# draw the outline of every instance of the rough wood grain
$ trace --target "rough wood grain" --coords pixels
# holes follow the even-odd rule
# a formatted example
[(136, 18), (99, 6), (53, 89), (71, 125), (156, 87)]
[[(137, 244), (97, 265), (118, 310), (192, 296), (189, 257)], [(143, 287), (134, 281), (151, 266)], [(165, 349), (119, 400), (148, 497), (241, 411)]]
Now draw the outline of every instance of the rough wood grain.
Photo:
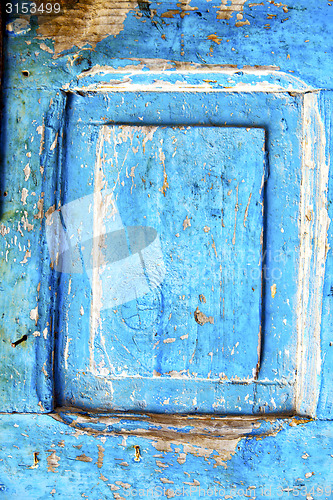
[[(332, 216), (332, 176), (329, 171), (327, 195), (325, 174), (331, 150), (332, 82), (332, 42), (333, 8), (330, 2), (296, 0), (292, 2), (203, 0), (156, 2), (61, 1), (62, 16), (24, 17), (25, 32), (20, 34), (10, 30), (6, 33), (3, 128), (1, 151), (2, 162), (1, 201), (1, 360), (0, 377), (1, 411), (34, 412), (30, 415), (1, 415), (1, 488), (4, 498), (127, 498), (137, 486), (148, 499), (157, 491), (165, 498), (187, 495), (191, 488), (193, 498), (200, 498), (200, 489), (223, 488), (211, 494), (217, 498), (273, 498), (297, 496), (308, 498), (332, 498), (332, 429), (330, 421), (300, 419), (245, 419), (203, 424), (199, 418), (189, 430), (181, 418), (150, 416), (145, 423), (128, 414), (118, 419), (109, 415), (99, 424), (95, 416), (72, 414), (60, 416), (66, 424), (47, 415), (37, 416), (35, 412), (49, 412), (53, 407), (53, 342), (48, 342), (55, 329), (50, 316), (50, 285), (40, 272), (49, 272), (49, 253), (43, 237), (43, 219), (58, 207), (59, 187), (58, 153), (62, 145), (61, 119), (68, 94), (84, 98), (112, 91), (115, 103), (132, 82), (138, 94), (144, 84), (152, 94), (171, 85), (177, 93), (199, 89), (208, 102), (213, 91), (236, 92), (228, 105), (235, 110), (242, 91), (248, 95), (248, 104), (242, 100), (243, 109), (257, 125), (259, 120), (251, 113), (256, 93), (267, 99), (261, 108), (272, 112), (275, 100), (286, 99), (271, 118), (274, 128), (266, 140), (277, 168), (269, 173), (276, 186), (270, 192), (267, 207), (291, 225), (276, 225), (274, 237), (286, 251), (287, 264), (279, 262), (277, 267), (284, 269), (284, 280), (267, 282), (266, 297), (281, 314), (269, 309), (270, 332), (262, 352), (277, 352), (266, 362), (263, 356), (251, 412), (275, 412), (276, 393), (295, 383), (291, 377), (274, 386), (271, 377), (280, 377), (283, 368), (295, 374), (296, 351), (291, 348), (298, 321), (288, 322), (302, 281), (304, 290), (314, 282), (299, 322), (299, 366), (304, 375), (309, 365), (313, 375), (298, 385), (298, 411), (314, 410), (314, 397), (319, 392), (318, 419), (332, 419), (332, 259), (333, 235), (330, 223), (327, 242), (319, 224)], [(309, 141), (326, 152), (319, 162), (311, 160), (312, 172), (306, 172), (306, 162), (297, 146), (303, 138), (301, 117), (292, 140), (284, 143), (280, 152), (277, 131), (293, 130), (293, 121), (286, 120), (285, 109), (291, 110), (296, 122), (302, 115), (302, 98), (312, 101), (314, 89), (319, 89), (311, 128), (317, 122), (325, 132), (325, 141)], [(296, 281), (302, 267), (291, 259), (299, 250), (299, 233), (295, 227), (309, 233), (303, 237), (312, 253), (302, 280)], [(316, 196), (313, 205), (303, 185), (301, 212), (298, 194), (290, 186), (301, 186), (302, 167), (305, 184)], [(320, 315), (310, 315), (311, 308), (320, 309), (322, 298), (322, 313), (319, 332)], [(284, 400), (280, 406), (295, 408), (295, 400)], [(239, 385), (240, 397), (247, 397), (247, 386)], [(288, 286), (295, 293), (283, 296), (283, 288)], [(179, 230), (185, 234), (191, 229), (187, 222)], [(229, 116), (223, 120), (235, 125), (236, 118)], [(134, 107), (131, 114), (140, 126)], [(204, 311), (205, 302), (200, 302), (199, 310)], [(317, 347), (310, 353), (312, 339)], [(152, 118), (147, 107), (144, 116)], [(163, 489), (146, 492), (150, 487)], [(99, 124), (106, 124), (101, 114)], [(321, 353), (318, 359), (320, 333)]]

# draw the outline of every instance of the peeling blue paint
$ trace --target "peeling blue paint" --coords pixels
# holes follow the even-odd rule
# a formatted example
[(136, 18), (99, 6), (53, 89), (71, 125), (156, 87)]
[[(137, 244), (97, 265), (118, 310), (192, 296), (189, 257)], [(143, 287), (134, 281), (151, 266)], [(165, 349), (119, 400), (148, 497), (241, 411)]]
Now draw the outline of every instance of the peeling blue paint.
[[(332, 218), (331, 174), (325, 202), (325, 166), (330, 157), (331, 119), (332, 3), (297, 0), (289, 4), (268, 1), (229, 3), (193, 1), (181, 5), (171, 2), (128, 4), (115, 18), (116, 29), (109, 22), (113, 6), (103, 14), (101, 1), (96, 2), (92, 23), (97, 41), (87, 29), (86, 40), (80, 36), (74, 2), (66, 4), (64, 48), (43, 17), (32, 16), (22, 24), (20, 15), (6, 33), (3, 99), (1, 194), (1, 340), (0, 399), (2, 412), (30, 412), (34, 415), (1, 415), (1, 469), (0, 490), (5, 498), (126, 498), (137, 487), (146, 498), (155, 498), (149, 489), (162, 487), (162, 496), (171, 498), (178, 487), (183, 498), (192, 487), (193, 498), (200, 498), (200, 489), (223, 487), (213, 497), (253, 498), (332, 498), (332, 432), (329, 420), (332, 416), (332, 349), (331, 326), (332, 224), (325, 244), (325, 207)], [(145, 401), (150, 411), (178, 412), (176, 386), (183, 383), (164, 374), (188, 368), (190, 355), (185, 348), (172, 358), (167, 354), (177, 341), (164, 344), (169, 351), (154, 359), (141, 334), (134, 363), (127, 362), (132, 375), (139, 372), (138, 359), (157, 371), (154, 382), (164, 379), (158, 390), (137, 380), (116, 387), (117, 405), (105, 392), (105, 381), (85, 372), (89, 354), (89, 341), (71, 340), (66, 348), (66, 340), (89, 329), (89, 280), (50, 271), (50, 255), (45, 232), (46, 216), (64, 204), (89, 194), (99, 130), (103, 127), (120, 131), (120, 126), (158, 126), (157, 140), (170, 136), (172, 126), (229, 128), (221, 139), (231, 145), (231, 137), (244, 140), (246, 127), (259, 136), (247, 147), (260, 149), (262, 139), (268, 152), (269, 174), (263, 194), (264, 214), (264, 249), (283, 253), (282, 277), (266, 279), (263, 296), (265, 325), (256, 383), (220, 383), (207, 399), (206, 382), (193, 382), (182, 411), (251, 414), (281, 413), (277, 420), (242, 418), (225, 430), (229, 440), (214, 436), (216, 422), (208, 425), (204, 437), (190, 420), (180, 430), (176, 421), (153, 421), (141, 414), (136, 422), (129, 414), (106, 424), (95, 415), (73, 416), (74, 407), (144, 411)], [(189, 197), (187, 187), (177, 186), (177, 174), (167, 171), (166, 185), (162, 165), (157, 177), (158, 158), (146, 177), (131, 151), (129, 160), (137, 173), (119, 178), (126, 196), (116, 202), (126, 215), (126, 226), (152, 226), (168, 243), (167, 217), (157, 224), (153, 211), (145, 213), (147, 224), (142, 223), (141, 193), (166, 201), (169, 213), (179, 214), (180, 230), (173, 243), (188, 240), (186, 251), (191, 252), (197, 220), (183, 208)], [(185, 295), (197, 332), (217, 329), (216, 311), (198, 295), (195, 303)], [(259, 358), (252, 342), (238, 365), (227, 362), (224, 372), (229, 377), (236, 371), (244, 378)], [(73, 405), (59, 416), (66, 424), (38, 412), (49, 413), (59, 404)], [(316, 421), (282, 418), (283, 412), (296, 412), (322, 419)], [(325, 281), (316, 257), (323, 254), (327, 251)], [(147, 155), (153, 159), (159, 142), (147, 145)], [(299, 295), (302, 257), (304, 261), (303, 294)], [(198, 374), (208, 376), (209, 355), (203, 369), (198, 365)], [(159, 331), (159, 340), (174, 338), (169, 331)], [(216, 191), (214, 196), (207, 195), (209, 208), (222, 193)], [(303, 346), (297, 361), (297, 327)], [(117, 319), (111, 315), (107, 320), (114, 335)], [(138, 173), (148, 181), (156, 185), (155, 191), (136, 177)], [(220, 390), (226, 402), (213, 409)], [(183, 321), (179, 333), (193, 340)], [(171, 205), (169, 199), (184, 197), (182, 206)], [(240, 157), (233, 147), (229, 155), (235, 165)], [(204, 247), (208, 257), (214, 259), (214, 245)], [(89, 131), (91, 145), (77, 134)], [(124, 145), (115, 147), (120, 158), (125, 156)], [(72, 168), (76, 165), (82, 174), (79, 183)], [(117, 367), (125, 358), (119, 351), (115, 357)], [(300, 249), (304, 237), (310, 257)], [(243, 229), (254, 220), (250, 210)], [(302, 323), (296, 312), (303, 302)], [(179, 291), (166, 281), (171, 295)], [(106, 398), (96, 405), (96, 393)], [(237, 215), (245, 208), (245, 194)], [(195, 138), (198, 149), (207, 147)], [(111, 158), (111, 143), (104, 150)], [(109, 184), (116, 180), (108, 173)], [(67, 148), (66, 162), (61, 153)]]

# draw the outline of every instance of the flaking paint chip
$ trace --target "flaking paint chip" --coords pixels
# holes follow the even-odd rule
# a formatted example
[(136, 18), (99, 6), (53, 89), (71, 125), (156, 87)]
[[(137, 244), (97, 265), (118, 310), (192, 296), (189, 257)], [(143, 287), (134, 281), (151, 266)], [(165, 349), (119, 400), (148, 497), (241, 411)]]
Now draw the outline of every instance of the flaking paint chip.
[(273, 284), (271, 287), (271, 294), (272, 298), (274, 298), (276, 294), (277, 289), (276, 284)]
[(186, 214), (186, 217), (183, 222), (183, 230), (187, 229), (186, 228), (191, 226), (191, 223), (189, 218)]

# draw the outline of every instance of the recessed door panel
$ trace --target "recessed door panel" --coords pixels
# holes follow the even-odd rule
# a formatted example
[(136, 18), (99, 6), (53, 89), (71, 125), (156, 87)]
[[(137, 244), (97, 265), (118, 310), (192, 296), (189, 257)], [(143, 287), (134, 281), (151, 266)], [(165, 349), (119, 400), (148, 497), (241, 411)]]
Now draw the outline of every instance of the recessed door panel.
[[(214, 393), (223, 380), (252, 380), (255, 375), (260, 353), (262, 274), (264, 156), (265, 134), (263, 129), (210, 126), (151, 126), (106, 125), (93, 128), (89, 138), (68, 132), (63, 169), (66, 185), (76, 187), (69, 191), (59, 210), (53, 213), (47, 224), (47, 235), (54, 269), (58, 273), (59, 285), (57, 372), (60, 404), (82, 406), (88, 398), (96, 408), (126, 408), (129, 400), (136, 401), (135, 405), (156, 410), (166, 404), (171, 411), (191, 411), (197, 393), (211, 393), (206, 400), (202, 397), (200, 410), (210, 412), (214, 404)], [(86, 140), (89, 151), (84, 164), (76, 153), (83, 147)], [(158, 400), (164, 389), (170, 396)], [(95, 144), (95, 155), (90, 152)]]

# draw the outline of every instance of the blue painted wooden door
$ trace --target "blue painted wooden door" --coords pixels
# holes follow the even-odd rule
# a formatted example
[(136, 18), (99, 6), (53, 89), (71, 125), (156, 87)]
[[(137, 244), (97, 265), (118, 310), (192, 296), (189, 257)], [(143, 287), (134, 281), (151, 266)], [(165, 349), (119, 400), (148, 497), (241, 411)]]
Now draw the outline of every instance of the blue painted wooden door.
[(69, 1), (51, 2), (6, 2), (4, 55), (1, 194), (2, 292), (1, 427), (0, 488), (6, 498), (112, 498), (143, 497), (286, 498), (290, 495), (306, 498), (332, 498), (331, 441), (332, 392), (330, 384), (332, 361), (330, 336), (331, 266), (330, 142), (331, 86), (331, 6), (298, 0), (292, 6), (274, 2), (143, 2)]

